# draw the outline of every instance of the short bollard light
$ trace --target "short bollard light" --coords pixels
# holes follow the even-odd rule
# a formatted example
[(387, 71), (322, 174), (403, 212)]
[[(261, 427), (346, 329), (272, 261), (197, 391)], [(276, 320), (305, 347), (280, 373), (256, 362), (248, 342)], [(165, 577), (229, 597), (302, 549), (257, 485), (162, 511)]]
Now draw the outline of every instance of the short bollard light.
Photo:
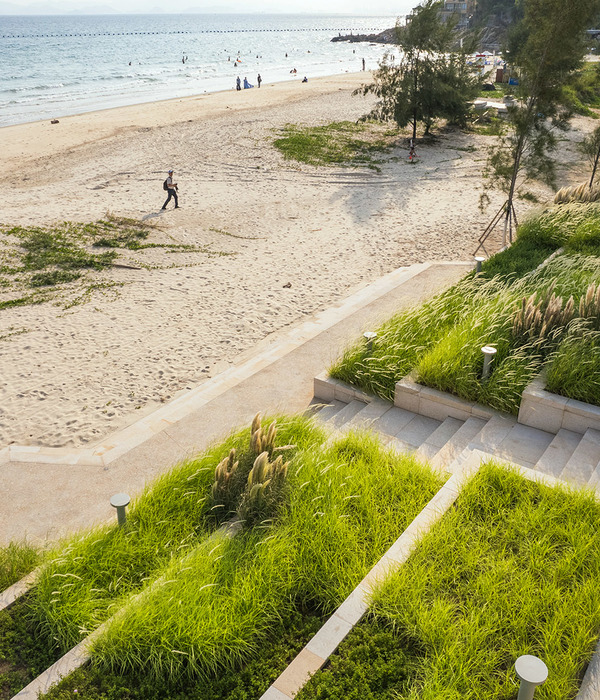
[(479, 256), (475, 256), (476, 268), (476, 274), (480, 273), (482, 269), (482, 263), (485, 261), (485, 257)]
[(548, 676), (548, 669), (545, 663), (540, 659), (532, 655), (522, 655), (515, 661), (515, 671), (521, 682), (518, 695), (516, 700), (532, 700), (536, 687), (544, 683)]
[(375, 340), (377, 336), (377, 333), (372, 331), (368, 331), (363, 334), (363, 335), (367, 342), (366, 343), (367, 351), (370, 352), (373, 350), (374, 339)]
[(485, 380), (489, 378), (490, 370), (490, 366), (497, 349), (491, 346), (485, 346), (481, 348), (484, 355), (484, 361), (482, 375), (482, 379)]
[(111, 497), (110, 502), (111, 506), (115, 507), (117, 511), (118, 526), (123, 526), (126, 522), (126, 507), (130, 502), (130, 498), (128, 494), (122, 493), (117, 493)]

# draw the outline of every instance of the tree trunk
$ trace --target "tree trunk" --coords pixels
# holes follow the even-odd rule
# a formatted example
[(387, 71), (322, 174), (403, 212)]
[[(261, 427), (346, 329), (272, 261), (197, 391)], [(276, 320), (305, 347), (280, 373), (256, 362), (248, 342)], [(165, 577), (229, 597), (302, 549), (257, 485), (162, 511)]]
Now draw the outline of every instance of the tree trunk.
[(600, 157), (600, 146), (598, 150), (596, 153), (593, 165), (593, 169), (591, 175), (589, 186), (590, 190), (592, 188), (595, 175)]

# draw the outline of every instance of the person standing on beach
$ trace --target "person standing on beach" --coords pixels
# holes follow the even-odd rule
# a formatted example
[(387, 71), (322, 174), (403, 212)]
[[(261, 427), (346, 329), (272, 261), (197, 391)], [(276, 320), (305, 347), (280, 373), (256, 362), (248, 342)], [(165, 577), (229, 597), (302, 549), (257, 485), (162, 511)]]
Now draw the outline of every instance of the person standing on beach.
[(165, 210), (171, 198), (174, 198), (175, 204), (175, 208), (179, 208), (177, 191), (178, 189), (177, 183), (175, 183), (173, 179), (173, 174), (174, 172), (171, 168), (168, 172), (168, 176), (164, 183), (167, 189), (168, 193), (167, 199), (162, 207), (162, 210)]
[(259, 73), (257, 77), (257, 82), (258, 88), (260, 88), (262, 80), (261, 76)]
[(365, 60), (366, 59), (362, 58), (362, 70), (365, 71), (366, 69), (366, 65)]
[(241, 90), (241, 81), (239, 75), (236, 79), (236, 90)]

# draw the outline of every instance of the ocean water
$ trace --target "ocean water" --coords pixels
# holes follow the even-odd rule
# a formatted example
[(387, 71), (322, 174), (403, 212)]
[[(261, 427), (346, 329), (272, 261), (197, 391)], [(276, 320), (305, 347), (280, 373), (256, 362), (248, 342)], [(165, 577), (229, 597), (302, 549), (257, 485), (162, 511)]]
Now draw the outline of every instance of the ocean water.
[(258, 72), (265, 83), (333, 75), (361, 70), (364, 57), (367, 69), (374, 68), (387, 49), (384, 45), (330, 41), (340, 33), (374, 33), (395, 25), (396, 17), (302, 15), (160, 15), (50, 16), (0, 16), (0, 126), (53, 118), (106, 108), (186, 96), (234, 88), (237, 75), (255, 85)]

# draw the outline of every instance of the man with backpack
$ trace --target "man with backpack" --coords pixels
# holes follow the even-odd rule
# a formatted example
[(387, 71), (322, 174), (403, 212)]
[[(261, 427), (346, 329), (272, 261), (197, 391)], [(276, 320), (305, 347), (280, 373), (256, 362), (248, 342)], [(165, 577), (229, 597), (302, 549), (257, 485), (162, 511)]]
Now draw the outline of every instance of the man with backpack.
[(177, 184), (173, 181), (173, 172), (174, 172), (171, 168), (168, 172), (168, 176), (165, 180), (163, 184), (163, 189), (168, 192), (168, 197), (161, 209), (166, 210), (167, 205), (173, 196), (175, 203), (175, 208), (179, 207), (178, 203), (178, 199), (177, 192), (178, 188)]

